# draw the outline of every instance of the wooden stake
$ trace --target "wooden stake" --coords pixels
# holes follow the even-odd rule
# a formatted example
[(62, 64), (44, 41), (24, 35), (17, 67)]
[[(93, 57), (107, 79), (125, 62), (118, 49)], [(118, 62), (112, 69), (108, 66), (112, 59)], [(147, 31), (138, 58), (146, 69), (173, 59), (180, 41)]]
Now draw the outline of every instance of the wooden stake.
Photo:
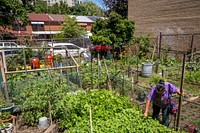
[(92, 124), (92, 110), (90, 106), (90, 133), (94, 132), (93, 131)]
[(2, 57), (0, 54), (0, 64), (2, 76), (4, 85), (5, 95), (6, 100), (9, 101), (9, 98), (7, 84), (6, 77), (5, 73), (4, 68)]
[(112, 90), (111, 82), (108, 71), (105, 59), (103, 56), (104, 62), (104, 63), (106, 71), (108, 83), (108, 89), (111, 90)]

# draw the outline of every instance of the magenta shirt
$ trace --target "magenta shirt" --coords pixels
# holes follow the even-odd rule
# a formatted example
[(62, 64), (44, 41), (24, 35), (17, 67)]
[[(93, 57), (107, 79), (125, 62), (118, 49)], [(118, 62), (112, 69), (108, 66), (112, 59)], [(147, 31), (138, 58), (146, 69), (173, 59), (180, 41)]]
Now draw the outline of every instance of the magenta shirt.
[(172, 95), (173, 94), (177, 92), (178, 88), (171, 84), (171, 83), (166, 82), (164, 83), (165, 87), (165, 90), (163, 94), (161, 95), (156, 94), (156, 90), (154, 89), (156, 89), (156, 85), (152, 87), (151, 91), (150, 92), (147, 97), (148, 100), (153, 101), (154, 104), (160, 107), (166, 107), (170, 98)]

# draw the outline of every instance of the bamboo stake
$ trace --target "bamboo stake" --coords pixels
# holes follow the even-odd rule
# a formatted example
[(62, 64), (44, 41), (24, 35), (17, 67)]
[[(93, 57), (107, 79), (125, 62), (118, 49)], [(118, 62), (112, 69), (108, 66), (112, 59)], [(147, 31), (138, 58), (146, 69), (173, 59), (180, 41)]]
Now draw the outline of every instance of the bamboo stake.
[(93, 131), (92, 122), (92, 101), (90, 96), (91, 107), (90, 105), (90, 133), (94, 132)]
[(108, 89), (111, 90), (112, 90), (111, 82), (108, 71), (106, 63), (104, 56), (103, 58), (105, 67), (107, 76), (108, 85)]
[(90, 133), (94, 132), (93, 131), (92, 124), (92, 111), (90, 106)]
[[(100, 78), (100, 65), (99, 61), (100, 63), (99, 54), (98, 52), (98, 59), (97, 57), (98, 67), (98, 79), (101, 79)], [(99, 89), (99, 80), (98, 81), (98, 91)]]
[(4, 85), (5, 95), (6, 100), (9, 101), (9, 98), (7, 84), (6, 77), (5, 73), (4, 68), (2, 57), (0, 54), (0, 64), (2, 76)]
[(154, 46), (152, 56), (152, 60), (153, 62), (155, 52), (156, 50), (156, 46), (158, 42), (159, 44), (158, 40), (158, 36), (157, 38), (157, 43), (154, 44)]
[[(52, 120), (51, 109), (51, 105), (50, 101), (48, 101), (49, 107), (50, 120), (50, 126), (52, 126)], [(53, 130), (50, 132), (53, 133)]]

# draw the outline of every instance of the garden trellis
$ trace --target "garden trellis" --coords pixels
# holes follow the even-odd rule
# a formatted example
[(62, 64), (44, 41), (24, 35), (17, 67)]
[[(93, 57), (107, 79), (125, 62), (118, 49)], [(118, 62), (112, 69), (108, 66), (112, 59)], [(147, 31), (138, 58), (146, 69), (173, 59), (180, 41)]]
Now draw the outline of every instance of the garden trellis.
[[(48, 71), (49, 74), (52, 71), (57, 71), (59, 74), (60, 75), (59, 82), (61, 82), (61, 78), (64, 74), (66, 76), (66, 80), (69, 80), (69, 76), (68, 75), (74, 71), (76, 74), (77, 75), (78, 75), (79, 71), (79, 66), (76, 60), (72, 56), (70, 57), (66, 57), (68, 58), (67, 61), (63, 62), (60, 66), (50, 67), (48, 64), (42, 68), (36, 69), (30, 69), (30, 67), (27, 67), (29, 63), (29, 59), (28, 62), (25, 54), (25, 50), (28, 49), (49, 49), (49, 47), (27, 47), (25, 48), (5, 48), (13, 50), (14, 49), (21, 50), (23, 54), (22, 59), (23, 60), (22, 64), (21, 64), (23, 68), (21, 70), (17, 70), (19, 69), (17, 65), (13, 66), (11, 66), (15, 68), (14, 70), (10, 70), (6, 67), (10, 64), (7, 64), (7, 61), (5, 55), (4, 48), (2, 48), (1, 65), (2, 84), (1, 86), (3, 90), (4, 94), (7, 100), (9, 97), (8, 90), (12, 90), (8, 87), (10, 87), (14, 85), (9, 86), (11, 85), (7, 84), (7, 80), (6, 77), (10, 77), (8, 75), (16, 74), (21, 73), (25, 73), (25, 76), (24, 81), (22, 80), (23, 81), (19, 84), (27, 85), (27, 77), (28, 73), (34, 73), (38, 74), (34, 76), (40, 77), (39, 73), (42, 71)], [(76, 76), (76, 82), (79, 86), (80, 85), (79, 81), (78, 76)], [(42, 56), (43, 60), (45, 60), (45, 55)], [(66, 71), (66, 69), (70, 70), (71, 71)], [(11, 56), (10, 58), (12, 59), (13, 57)], [(15, 89), (14, 87), (11, 89)], [(13, 62), (15, 61), (10, 60)], [(66, 51), (67, 53), (67, 48)], [(43, 54), (45, 54), (44, 52)], [(71, 75), (70, 77), (72, 77)], [(17, 82), (16, 84), (18, 84)], [(32, 59), (32, 56), (31, 57)], [(52, 61), (53, 63), (53, 60)], [(50, 78), (50, 75), (49, 76)]]

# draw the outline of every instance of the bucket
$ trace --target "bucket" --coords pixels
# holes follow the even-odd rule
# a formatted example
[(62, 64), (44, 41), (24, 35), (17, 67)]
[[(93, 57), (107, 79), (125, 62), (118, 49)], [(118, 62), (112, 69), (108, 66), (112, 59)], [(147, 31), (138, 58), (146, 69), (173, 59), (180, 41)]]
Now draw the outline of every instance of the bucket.
[(30, 63), (31, 69), (35, 69), (40, 68), (39, 59), (38, 57), (33, 57), (32, 59), (31, 57)]
[(0, 130), (1, 132), (2, 133), (12, 133), (12, 124), (11, 123), (7, 123), (10, 125), (8, 127)]
[(188, 133), (194, 133), (195, 126), (193, 125), (188, 125)]
[(39, 119), (38, 128), (41, 129), (45, 129), (49, 126), (48, 122), (47, 117), (42, 117)]
[(49, 55), (48, 55), (46, 56), (45, 57), (45, 65), (52, 67), (53, 65), (53, 56)]
[(148, 62), (143, 62), (142, 65), (142, 76), (145, 77), (150, 77), (152, 72), (152, 65), (153, 67), (152, 63)]

